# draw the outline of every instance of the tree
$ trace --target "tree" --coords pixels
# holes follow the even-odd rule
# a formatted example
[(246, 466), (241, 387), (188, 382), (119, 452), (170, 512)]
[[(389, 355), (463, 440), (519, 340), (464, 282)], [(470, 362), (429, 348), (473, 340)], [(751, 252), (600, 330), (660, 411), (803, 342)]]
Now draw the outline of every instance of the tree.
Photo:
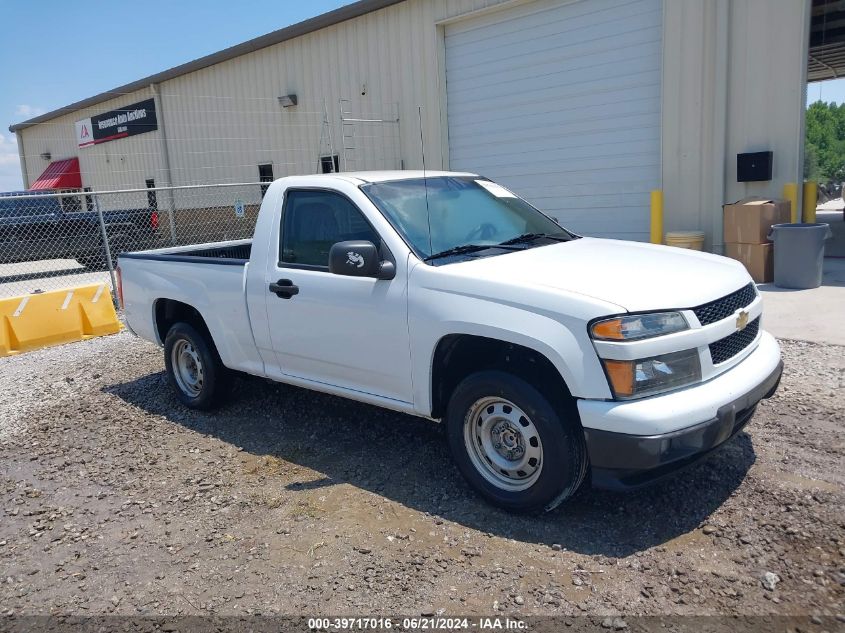
[(804, 163), (804, 179), (819, 182), (826, 180), (826, 179), (821, 178), (821, 174), (818, 159), (818, 151), (816, 147), (808, 142), (805, 144)]
[(807, 107), (805, 123), (805, 161), (804, 170), (806, 179), (841, 182), (845, 179), (845, 104), (840, 105), (818, 101)]

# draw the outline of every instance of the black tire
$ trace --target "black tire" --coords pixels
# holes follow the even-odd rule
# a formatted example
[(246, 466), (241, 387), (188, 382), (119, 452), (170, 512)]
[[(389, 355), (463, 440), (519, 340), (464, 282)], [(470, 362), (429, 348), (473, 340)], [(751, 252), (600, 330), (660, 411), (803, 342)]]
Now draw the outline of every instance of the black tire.
[[(98, 271), (105, 270), (109, 268), (107, 255), (101, 239), (98, 239), (98, 245), (96, 249), (75, 257), (80, 264), (89, 270)], [(114, 236), (109, 235), (109, 250), (113, 265), (117, 266), (117, 259), (120, 254), (133, 250), (130, 246), (137, 241), (134, 233), (127, 234), (121, 234)], [(141, 248), (137, 248), (134, 250), (141, 250)]]
[(108, 264), (104, 254), (95, 254), (97, 255), (76, 256), (78, 263), (88, 270), (95, 271), (99, 271), (108, 269)]
[[(171, 327), (166, 336), (164, 346), (164, 355), (168, 380), (175, 391), (177, 398), (187, 407), (200, 410), (210, 410), (222, 404), (229, 392), (231, 378), (230, 371), (223, 364), (209, 334), (200, 331), (188, 323), (178, 322)], [(192, 358), (198, 381), (193, 383), (179, 370), (183, 361), (174, 359), (183, 353)], [(173, 352), (178, 347), (179, 351)]]
[[(470, 485), (490, 503), (512, 512), (529, 513), (551, 510), (576, 492), (583, 481), (587, 470), (588, 460), (584, 438), (574, 401), (563, 401), (555, 406), (539, 391), (520, 378), (502, 371), (482, 371), (469, 376), (458, 385), (447, 404), (446, 427), (451, 452), (461, 472)], [(490, 459), (492, 444), (507, 436), (508, 442), (498, 442), (499, 451), (513, 446), (514, 428), (521, 439), (515, 445), (524, 447), (519, 458), (528, 472), (521, 470), (510, 470), (511, 477), (520, 480), (512, 482), (505, 469), (503, 481), (490, 482), (501, 476), (494, 472), (498, 464)], [(529, 467), (524, 460), (538, 444), (540, 458)], [(518, 425), (499, 416), (518, 416)], [(485, 452), (482, 435), (491, 439)], [(527, 486), (515, 491), (508, 486)], [(497, 404), (506, 401), (515, 406), (516, 410), (507, 404)], [(493, 426), (488, 436), (488, 424)], [(486, 468), (481, 457), (490, 465)], [(511, 455), (501, 457), (507, 461)]]

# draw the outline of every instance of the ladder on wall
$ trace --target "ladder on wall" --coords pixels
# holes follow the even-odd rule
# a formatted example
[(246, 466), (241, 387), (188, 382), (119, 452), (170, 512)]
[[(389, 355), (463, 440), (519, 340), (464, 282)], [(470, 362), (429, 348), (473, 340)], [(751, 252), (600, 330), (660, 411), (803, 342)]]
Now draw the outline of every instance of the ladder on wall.
[[(327, 103), (324, 98), (323, 105), (323, 118), (317, 159), (316, 164), (316, 173), (332, 173), (336, 171), (334, 158), (335, 150), (333, 140), (332, 125), (329, 119)], [(327, 156), (329, 160), (327, 161), (328, 171), (324, 167), (324, 160)]]
[(354, 113), (352, 99), (339, 99), (339, 106), (342, 141), (342, 171), (356, 171), (373, 168), (374, 164), (368, 164), (367, 152), (381, 156), (378, 162), (378, 169), (400, 169), (402, 163), (399, 150), (399, 127), (398, 104), (389, 104), (392, 111), (388, 115), (367, 113), (363, 115)]

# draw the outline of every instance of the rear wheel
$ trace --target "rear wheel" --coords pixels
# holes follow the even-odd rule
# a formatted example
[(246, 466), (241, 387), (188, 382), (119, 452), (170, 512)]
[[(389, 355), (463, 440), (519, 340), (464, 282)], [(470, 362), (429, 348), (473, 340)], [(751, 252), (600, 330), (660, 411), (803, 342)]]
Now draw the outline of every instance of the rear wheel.
[(169, 381), (174, 388), (178, 399), (189, 408), (205, 410), (218, 406), (228, 393), (229, 381), (229, 371), (223, 364), (209, 336), (199, 331), (188, 323), (181, 322), (173, 325), (168, 332), (164, 344), (165, 363)]
[[(88, 269), (97, 271), (109, 269), (109, 264), (107, 254), (101, 239), (98, 240), (96, 249), (87, 252), (76, 257), (77, 261), (83, 266)], [(130, 247), (137, 242), (133, 233), (109, 236), (109, 251), (113, 265), (116, 266), (118, 256), (123, 253), (132, 250)]]
[(552, 509), (575, 493), (585, 477), (587, 459), (583, 433), (574, 407), (562, 402), (555, 406), (533, 386), (511, 374), (499, 371), (484, 371), (469, 376), (458, 385), (449, 402), (446, 422), (451, 451), (462, 473), (472, 487), (493, 504), (514, 512), (532, 512)]
[(98, 255), (81, 256), (76, 258), (80, 265), (89, 270), (94, 271), (100, 271), (108, 269), (108, 264), (104, 255)]

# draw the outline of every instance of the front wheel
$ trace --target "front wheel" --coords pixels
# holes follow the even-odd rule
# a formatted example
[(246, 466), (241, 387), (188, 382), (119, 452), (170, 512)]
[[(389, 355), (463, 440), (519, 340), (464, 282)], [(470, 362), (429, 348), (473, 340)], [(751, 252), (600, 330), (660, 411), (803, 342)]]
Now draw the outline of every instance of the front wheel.
[(453, 456), (461, 472), (473, 488), (494, 505), (516, 512), (533, 512), (552, 509), (575, 493), (586, 475), (587, 459), (584, 438), (575, 408), (564, 403), (555, 406), (541, 393), (522, 379), (502, 371), (483, 371), (469, 376), (458, 385), (449, 402), (446, 419), (448, 439)]
[(169, 381), (174, 388), (178, 399), (185, 405), (191, 408), (203, 410), (211, 409), (219, 405), (228, 393), (229, 381), (229, 371), (222, 363), (210, 337), (201, 333), (191, 325), (181, 322), (173, 325), (168, 332), (164, 346), (165, 364)]

